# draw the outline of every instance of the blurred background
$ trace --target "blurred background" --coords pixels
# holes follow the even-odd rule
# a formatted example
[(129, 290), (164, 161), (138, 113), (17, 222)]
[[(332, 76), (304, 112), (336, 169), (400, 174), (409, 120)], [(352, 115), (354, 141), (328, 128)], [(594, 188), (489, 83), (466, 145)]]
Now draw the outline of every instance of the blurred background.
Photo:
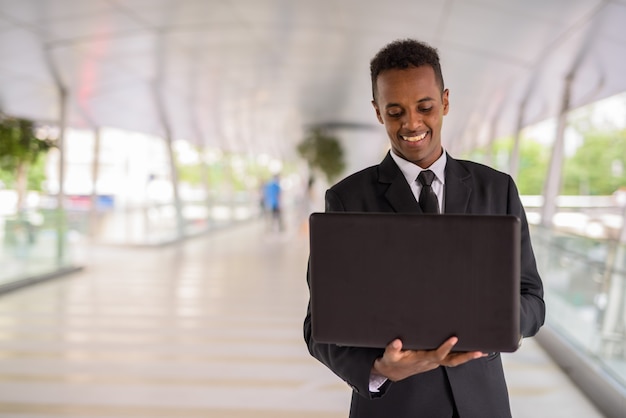
[(369, 1), (231, 0), (0, 0), (0, 376), (0, 417), (333, 417), (346, 416), (349, 392), (331, 373), (308, 357), (300, 329), (306, 308), (307, 216), (323, 209), (324, 190), (346, 175), (381, 161), (389, 143), (372, 110), (369, 61), (382, 46), (398, 38), (417, 38), (439, 49), (446, 88), (450, 89), (450, 114), (444, 118), (443, 146), (454, 157), (478, 161), (510, 174), (516, 181), (528, 215), (536, 256), (546, 289), (547, 325), (529, 347), (506, 359), (514, 416), (555, 417), (626, 416), (626, 60), (626, 0), (409, 0)]

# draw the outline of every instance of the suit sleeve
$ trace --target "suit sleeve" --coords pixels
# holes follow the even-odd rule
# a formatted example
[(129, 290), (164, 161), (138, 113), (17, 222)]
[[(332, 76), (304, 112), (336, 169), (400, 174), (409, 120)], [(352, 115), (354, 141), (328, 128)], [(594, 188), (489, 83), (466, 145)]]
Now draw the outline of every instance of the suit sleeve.
[(517, 189), (513, 180), (509, 177), (508, 203), (509, 205), (508, 212), (518, 217), (521, 222), (521, 261), (520, 268), (521, 272), (520, 291), (520, 331), (523, 337), (530, 337), (535, 335), (543, 324), (545, 319), (545, 306), (543, 298), (543, 285), (537, 269), (534, 253), (532, 247), (527, 219)]
[[(362, 396), (369, 398), (380, 396), (385, 392), (377, 394), (371, 394), (369, 391), (369, 382), (371, 369), (376, 358), (382, 356), (384, 350), (375, 348), (363, 348), (340, 346), (333, 344), (320, 343), (313, 340), (311, 333), (311, 321), (310, 300), (304, 324), (304, 337), (311, 355), (325, 365), (338, 376), (347, 383), (358, 393)], [(337, 195), (330, 190), (326, 194), (326, 211), (344, 211), (343, 205)], [(307, 282), (310, 287), (310, 281), (309, 272), (307, 269)]]

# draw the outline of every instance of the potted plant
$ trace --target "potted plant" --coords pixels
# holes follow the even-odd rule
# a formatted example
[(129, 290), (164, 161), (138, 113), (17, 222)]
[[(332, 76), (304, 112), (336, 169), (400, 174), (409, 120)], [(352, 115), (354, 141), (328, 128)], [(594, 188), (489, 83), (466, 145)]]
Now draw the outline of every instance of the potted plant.
[(345, 167), (344, 154), (343, 148), (338, 138), (326, 132), (321, 128), (313, 128), (308, 133), (304, 139), (298, 144), (297, 149), (298, 153), (307, 163), (311, 172), (319, 171), (324, 175), (328, 183), (332, 183), (343, 171)]

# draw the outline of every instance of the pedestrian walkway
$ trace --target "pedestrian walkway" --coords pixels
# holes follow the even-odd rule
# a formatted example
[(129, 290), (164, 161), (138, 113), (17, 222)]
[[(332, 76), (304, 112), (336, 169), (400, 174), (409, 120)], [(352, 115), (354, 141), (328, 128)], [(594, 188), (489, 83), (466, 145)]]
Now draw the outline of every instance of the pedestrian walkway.
[[(350, 395), (349, 388), (308, 354), (301, 332), (308, 298), (305, 276), (308, 249), (306, 235), (293, 229), (268, 235), (262, 222), (251, 222), (171, 246), (154, 248), (88, 247), (85, 254), (86, 269), (76, 274), (0, 295), (0, 418), (244, 418), (346, 418)], [(601, 416), (530, 338), (517, 353), (504, 356), (514, 418), (592, 418)]]

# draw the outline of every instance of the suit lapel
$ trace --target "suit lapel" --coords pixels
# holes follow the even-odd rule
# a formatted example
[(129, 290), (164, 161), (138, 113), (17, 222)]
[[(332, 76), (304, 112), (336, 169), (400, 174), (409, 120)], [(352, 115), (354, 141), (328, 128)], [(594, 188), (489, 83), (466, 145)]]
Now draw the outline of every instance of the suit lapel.
[(388, 187), (384, 194), (385, 197), (396, 213), (422, 213), (421, 209), (409, 187), (404, 176), (401, 171), (388, 153), (379, 166), (379, 182), (388, 185)]
[[(379, 182), (388, 185), (388, 187), (384, 194), (386, 199), (393, 208), (395, 212), (404, 213), (423, 213), (414, 197), (408, 185), (404, 176), (391, 157), (388, 153), (379, 166)], [(449, 213), (456, 214), (469, 212), (469, 199), (472, 191), (470, 183), (471, 175), (458, 161), (454, 159), (448, 154), (447, 159), (445, 173), (446, 178), (444, 195), (445, 207), (444, 213)]]
[(447, 161), (445, 171), (445, 177), (446, 175), (444, 196), (445, 202), (445, 213), (459, 214), (460, 213), (468, 213), (469, 204), (469, 200), (472, 190), (470, 184), (471, 174), (456, 160), (447, 155)]

